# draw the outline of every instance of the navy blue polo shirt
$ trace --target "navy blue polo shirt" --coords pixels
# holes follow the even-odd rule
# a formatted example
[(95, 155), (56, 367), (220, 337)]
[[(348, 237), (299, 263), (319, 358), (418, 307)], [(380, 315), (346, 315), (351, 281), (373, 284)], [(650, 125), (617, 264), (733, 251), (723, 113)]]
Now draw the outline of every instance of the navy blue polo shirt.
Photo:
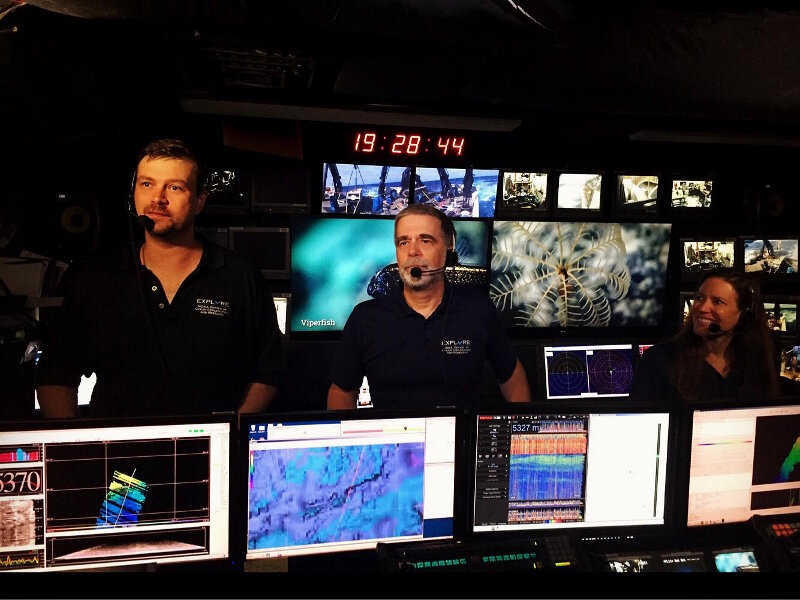
[(473, 288), (446, 284), (443, 301), (427, 319), (407, 306), (401, 289), (383, 297), (364, 301), (355, 307), (345, 325), (330, 375), (330, 381), (345, 390), (359, 389), (364, 375), (368, 378), (371, 399), (375, 408), (426, 408), (451, 405), (468, 408), (479, 400), (483, 363), (488, 359), (498, 381), (505, 382), (513, 374), (517, 359), (496, 309), (486, 294)]
[(285, 368), (282, 345), (270, 288), (262, 275), (246, 258), (206, 243), (199, 266), (183, 282), (170, 304), (158, 279), (127, 252), (121, 256), (71, 268), (64, 282), (65, 305), (47, 333), (36, 372), (36, 385), (78, 385), (81, 374), (98, 374), (90, 408), (90, 416), (133, 416), (155, 414), (207, 414), (218, 411), (234, 411), (241, 402), (249, 381), (282, 386)]

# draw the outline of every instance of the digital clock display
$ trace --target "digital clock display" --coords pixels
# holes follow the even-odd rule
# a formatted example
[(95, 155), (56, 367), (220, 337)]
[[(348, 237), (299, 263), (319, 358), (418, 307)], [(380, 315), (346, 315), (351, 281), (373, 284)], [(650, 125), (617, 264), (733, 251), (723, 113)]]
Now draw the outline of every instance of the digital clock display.
[(462, 158), (467, 150), (467, 139), (465, 135), (451, 134), (428, 134), (409, 132), (393, 132), (385, 133), (374, 130), (359, 130), (354, 133), (350, 150), (360, 155), (411, 157)]

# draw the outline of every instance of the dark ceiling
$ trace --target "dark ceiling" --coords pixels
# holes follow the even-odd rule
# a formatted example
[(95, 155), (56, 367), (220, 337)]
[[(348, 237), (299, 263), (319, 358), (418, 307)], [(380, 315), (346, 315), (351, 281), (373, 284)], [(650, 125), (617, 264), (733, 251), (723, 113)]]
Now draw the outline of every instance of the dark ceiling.
[(7, 134), (27, 139), (60, 131), (70, 136), (129, 127), (169, 106), (188, 112), (318, 120), (394, 118), (424, 114), (473, 118), (475, 128), (524, 126), (573, 131), (572, 136), (682, 138), (704, 136), (706, 141), (797, 146), (800, 123), (800, 14), (786, 3), (686, 2), (621, 2), (585, 3), (566, 0), (381, 0), (170, 1), (100, 0), (46, 1), (0, 0), (0, 86), (8, 91), (0, 101), (4, 114), (19, 116), (7, 125)]

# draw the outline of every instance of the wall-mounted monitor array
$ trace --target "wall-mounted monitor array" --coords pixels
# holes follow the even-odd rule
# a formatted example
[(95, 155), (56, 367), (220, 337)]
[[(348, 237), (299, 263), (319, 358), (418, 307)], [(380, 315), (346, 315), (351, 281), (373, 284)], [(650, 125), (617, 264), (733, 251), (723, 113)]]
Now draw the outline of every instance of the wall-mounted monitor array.
[(494, 216), (498, 185), (499, 171), (495, 169), (424, 167), (359, 164), (324, 163), (322, 173), (321, 213), (372, 215), (395, 215), (412, 203), (427, 204), (435, 207), (451, 217), (466, 218), (490, 218)]
[(256, 416), (243, 417), (243, 427), (248, 436), (246, 463), (248, 467), (247, 496), (247, 560), (263, 558), (373, 549), (378, 542), (446, 539), (454, 537), (454, 510), (458, 456), (457, 417), (456, 412), (443, 409), (405, 416), (371, 411), (366, 418), (363, 413), (296, 413), (292, 415)]
[(693, 527), (737, 523), (746, 521), (754, 515), (798, 519), (800, 513), (800, 405), (774, 405), (736, 408), (696, 408), (692, 411), (690, 457), (688, 476), (688, 500), (686, 526)]
[[(307, 332), (341, 331), (353, 308), (360, 302), (385, 294), (397, 284), (396, 261), (393, 218), (359, 216), (344, 218), (311, 215), (294, 217), (291, 227), (291, 279), (292, 311), (289, 330), (293, 333)], [(488, 269), (488, 248), (491, 225), (491, 220), (459, 219), (454, 221), (457, 233), (456, 249), (460, 264), (478, 280), (485, 282)], [(455, 268), (450, 268), (446, 276), (456, 275)]]
[(632, 344), (586, 344), (563, 346), (544, 346), (544, 357), (546, 393), (547, 399), (620, 397), (629, 395), (633, 374), (633, 353)]
[(492, 240), (490, 296), (509, 328), (560, 327), (656, 326), (661, 323), (671, 231), (671, 224), (510, 221), (495, 220)]
[(509, 533), (529, 530), (592, 529), (639, 526), (661, 526), (665, 524), (666, 489), (670, 431), (670, 414), (666, 412), (651, 412), (567, 409), (555, 411), (526, 409), (515, 412), (478, 412), (472, 423), (474, 439), (472, 533)]
[(131, 567), (181, 562), (230, 561), (230, 470), (233, 434), (232, 417), (206, 416), (194, 418), (173, 418), (101, 421), (10, 422), (0, 424), (0, 517), (4, 534), (0, 536), (1, 570), (76, 570)]

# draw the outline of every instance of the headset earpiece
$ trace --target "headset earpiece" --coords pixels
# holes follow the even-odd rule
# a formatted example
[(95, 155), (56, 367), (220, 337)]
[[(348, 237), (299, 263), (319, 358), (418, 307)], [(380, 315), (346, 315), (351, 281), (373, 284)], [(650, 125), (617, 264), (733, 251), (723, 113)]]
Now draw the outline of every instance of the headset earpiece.
[(457, 253), (455, 249), (456, 239), (456, 235), (454, 231), (452, 241), (452, 248), (447, 250), (446, 255), (445, 266), (448, 267), (455, 266), (458, 264), (459, 258)]
[(750, 300), (750, 304), (742, 310), (735, 326), (734, 327), (734, 332), (740, 332), (752, 322), (755, 320), (755, 316), (756, 296), (755, 291), (752, 285), (749, 286)]

